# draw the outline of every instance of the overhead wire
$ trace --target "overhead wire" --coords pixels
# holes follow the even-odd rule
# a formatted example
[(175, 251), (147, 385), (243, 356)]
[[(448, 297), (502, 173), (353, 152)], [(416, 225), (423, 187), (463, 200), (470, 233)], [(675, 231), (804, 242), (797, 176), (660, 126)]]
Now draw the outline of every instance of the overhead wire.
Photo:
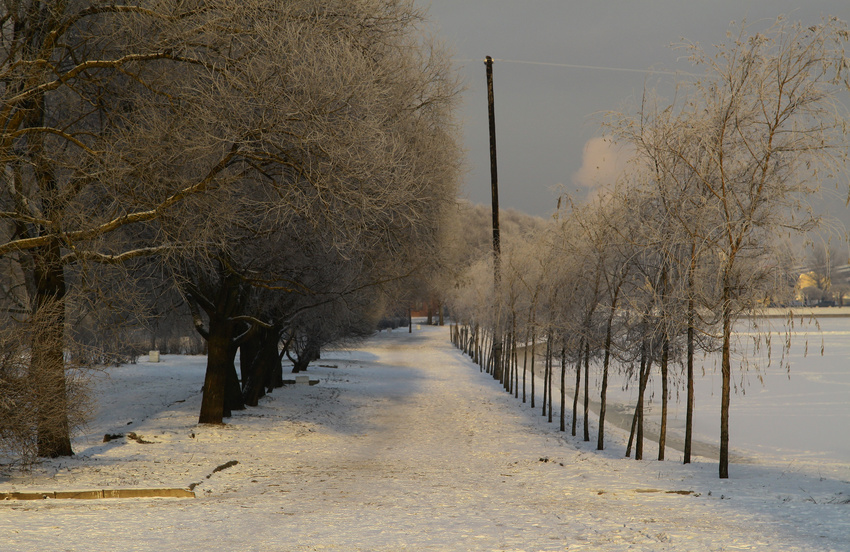
[[(679, 76), (698, 77), (704, 77), (705, 75), (680, 71), (655, 70), (651, 69), (640, 69), (624, 68), (590, 65), (573, 64), (522, 60), (516, 60), (493, 58), (495, 62), (548, 66), (577, 69), (613, 71), (618, 72), (626, 72), (646, 74)], [(469, 62), (486, 61), (475, 59), (455, 59), (454, 61), (464, 63)]]

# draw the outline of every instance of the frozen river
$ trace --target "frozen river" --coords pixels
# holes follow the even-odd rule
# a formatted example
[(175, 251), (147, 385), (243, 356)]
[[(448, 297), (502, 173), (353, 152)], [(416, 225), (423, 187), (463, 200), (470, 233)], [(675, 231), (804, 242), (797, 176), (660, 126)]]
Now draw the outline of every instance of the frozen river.
[[(735, 387), (731, 402), (730, 429), (732, 449), (744, 456), (754, 455), (762, 459), (810, 463), (850, 463), (850, 317), (844, 318), (821, 318), (817, 324), (807, 322), (801, 325), (798, 317), (791, 335), (791, 346), (782, 365), (782, 345), (786, 339), (784, 320), (774, 319), (761, 321), (762, 326), (770, 328), (772, 345), (771, 362), (767, 363), (766, 347), (756, 354), (749, 352), (745, 363), (740, 354), (733, 357), (733, 376)], [(696, 380), (695, 439), (714, 444), (719, 441), (719, 418), (721, 379), (717, 354), (695, 361)], [(684, 390), (674, 391), (669, 405), (670, 417), (668, 431), (674, 436), (684, 436), (685, 404)], [(609, 390), (609, 401), (633, 406), (637, 392), (636, 385), (624, 390), (624, 376), (613, 377)], [(650, 421), (656, 421), (660, 413), (660, 383), (655, 369), (651, 392)], [(752, 334), (743, 330), (738, 336), (744, 343), (752, 341)], [(681, 378), (681, 367), (675, 367), (676, 377)], [(590, 383), (598, 385), (598, 372)]]

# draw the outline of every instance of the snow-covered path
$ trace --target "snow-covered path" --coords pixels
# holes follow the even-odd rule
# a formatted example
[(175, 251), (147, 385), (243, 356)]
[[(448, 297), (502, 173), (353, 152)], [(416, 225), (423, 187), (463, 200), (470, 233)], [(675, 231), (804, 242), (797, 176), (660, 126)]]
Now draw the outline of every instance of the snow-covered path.
[[(590, 445), (565, 436), (536, 413), (516, 401), (448, 344), (446, 328), (425, 328), (414, 333), (381, 334), (353, 353), (328, 353), (311, 372), (322, 381), (316, 386), (287, 386), (263, 400), (260, 407), (240, 412), (224, 427), (195, 426), (201, 370), (186, 368), (167, 385), (171, 394), (183, 389), (183, 403), (169, 397), (142, 419), (131, 419), (133, 430), (153, 444), (124, 441), (101, 444), (95, 438), (116, 429), (115, 411), (106, 412), (77, 447), (78, 457), (41, 466), (31, 476), (0, 477), (0, 490), (49, 490), (141, 486), (184, 486), (195, 482), (198, 499), (171, 499), (9, 502), (0, 504), (0, 550), (288, 550), (482, 550), (527, 551), (550, 550), (850, 550), (850, 506), (847, 473), (817, 476), (760, 465), (733, 466), (731, 481), (716, 480), (716, 465), (708, 460), (690, 465), (624, 460), (616, 434), (609, 452), (597, 453)], [(106, 389), (120, 396), (124, 367), (114, 372)], [(232, 459), (239, 464), (214, 474), (212, 469)]]

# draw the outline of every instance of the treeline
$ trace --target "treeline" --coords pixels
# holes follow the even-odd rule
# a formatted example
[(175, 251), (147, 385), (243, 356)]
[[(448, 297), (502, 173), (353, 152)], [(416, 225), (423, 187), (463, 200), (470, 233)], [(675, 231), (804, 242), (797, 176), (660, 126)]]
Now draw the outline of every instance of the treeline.
[[(675, 101), (669, 103), (647, 92), (635, 113), (610, 113), (604, 128), (613, 150), (630, 159), (620, 180), (580, 206), (565, 198), (548, 226), (535, 233), (503, 240), (497, 277), (491, 255), (471, 263), (449, 303), (460, 324), (452, 330), (453, 341), (516, 396), (535, 401), (535, 370), (543, 379), (543, 414), (559, 413), (562, 432), (570, 419), (574, 436), (581, 418), (584, 441), (591, 441), (588, 419), (589, 397), (595, 394), (600, 404), (596, 441), (598, 450), (605, 446), (607, 390), (611, 370), (620, 370), (638, 391), (627, 453), (642, 459), (645, 393), (650, 375), (661, 383), (658, 460), (665, 458), (668, 403), (676, 383), (683, 386), (687, 411), (684, 462), (692, 461), (694, 358), (701, 353), (720, 353), (721, 389), (719, 477), (728, 478), (730, 401), (733, 384), (733, 326), (740, 318), (760, 308), (787, 300), (795, 285), (787, 239), (816, 227), (818, 221), (806, 201), (824, 179), (844, 178), (846, 112), (836, 100), (847, 91), (846, 26), (833, 18), (808, 27), (781, 19), (764, 32), (754, 33), (746, 26), (736, 27), (711, 54), (692, 44), (687, 49), (699, 77), (679, 85)], [(591, 367), (597, 372), (599, 385), (591, 390)], [(575, 390), (572, 397), (564, 396), (568, 377)], [(560, 384), (561, 396), (552, 396), (553, 385)]]
[[(0, 6), (0, 63), (2, 187), (0, 193), (0, 279), (3, 306), (0, 360), (0, 444), (21, 457), (72, 455), (70, 433), (83, 409), (79, 369), (127, 349), (127, 338), (157, 344), (197, 349), (197, 342), (186, 344), (187, 328), (202, 338), (208, 362), (199, 422), (220, 423), (232, 410), (255, 404), (263, 393), (281, 383), (281, 357), (286, 356), (302, 371), (325, 344), (367, 335), (404, 292), (403, 281), (438, 256), (443, 219), (454, 210), (461, 160), (452, 113), (460, 85), (443, 48), (428, 38), (425, 14), (406, 0), (143, 0), (126, 4), (90, 1), (19, 0)], [(233, 364), (240, 349), (242, 372), (241, 384)]]

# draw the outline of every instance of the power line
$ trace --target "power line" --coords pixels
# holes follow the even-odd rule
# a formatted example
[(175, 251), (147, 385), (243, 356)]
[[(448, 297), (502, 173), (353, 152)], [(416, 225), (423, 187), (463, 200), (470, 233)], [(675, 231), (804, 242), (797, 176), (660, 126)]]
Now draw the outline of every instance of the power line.
[[(493, 61), (508, 63), (548, 66), (567, 68), (591, 70), (599, 70), (661, 75), (700, 77), (704, 77), (705, 75), (679, 71), (669, 71), (646, 69), (637, 69), (610, 67), (591, 65), (569, 64), (562, 63), (501, 59), (494, 58)], [(455, 59), (454, 61), (463, 63), (470, 62), (485, 61), (476, 59)]]

